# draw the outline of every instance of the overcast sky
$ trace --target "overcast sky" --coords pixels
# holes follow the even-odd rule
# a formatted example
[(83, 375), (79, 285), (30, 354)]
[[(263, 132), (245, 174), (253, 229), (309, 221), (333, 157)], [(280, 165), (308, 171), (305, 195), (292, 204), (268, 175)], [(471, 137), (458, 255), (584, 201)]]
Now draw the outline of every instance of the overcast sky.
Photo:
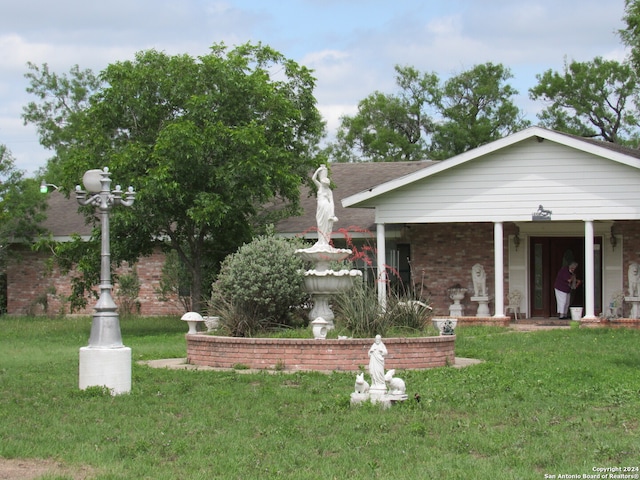
[(35, 128), (23, 125), (21, 110), (31, 99), (26, 90), (26, 63), (47, 64), (55, 73), (66, 73), (75, 64), (98, 72), (111, 62), (132, 59), (135, 52), (153, 48), (171, 54), (205, 55), (212, 44), (222, 42), (232, 46), (251, 41), (269, 45), (288, 57), (312, 69), (317, 80), (316, 97), (330, 133), (335, 132), (341, 115), (354, 113), (358, 102), (376, 90), (388, 93), (395, 92), (394, 65), (411, 65), (424, 72), (435, 72), (443, 79), (484, 62), (501, 63), (510, 68), (515, 78), (510, 82), (521, 92), (517, 102), (532, 122), (541, 106), (528, 100), (527, 90), (536, 84), (536, 75), (550, 69), (561, 70), (565, 60), (588, 61), (597, 56), (621, 60), (626, 56), (616, 31), (623, 28), (624, 0), (221, 0), (120, 0), (100, 1), (78, 0), (0, 0), (0, 143), (10, 148), (18, 167), (30, 174), (45, 164), (51, 153), (40, 147)]

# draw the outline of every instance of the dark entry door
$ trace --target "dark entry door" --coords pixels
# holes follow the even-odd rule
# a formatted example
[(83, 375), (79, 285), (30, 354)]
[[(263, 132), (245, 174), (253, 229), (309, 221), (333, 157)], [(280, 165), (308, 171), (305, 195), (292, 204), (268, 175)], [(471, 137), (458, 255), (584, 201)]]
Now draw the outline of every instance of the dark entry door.
[[(555, 277), (562, 266), (575, 261), (579, 264), (576, 273), (579, 279), (583, 279), (584, 259), (584, 237), (532, 237), (530, 243), (530, 283), (531, 289), (530, 296), (531, 302), (530, 309), (532, 317), (551, 317), (557, 314), (554, 286)], [(582, 286), (572, 292), (571, 306), (584, 306), (584, 288)]]

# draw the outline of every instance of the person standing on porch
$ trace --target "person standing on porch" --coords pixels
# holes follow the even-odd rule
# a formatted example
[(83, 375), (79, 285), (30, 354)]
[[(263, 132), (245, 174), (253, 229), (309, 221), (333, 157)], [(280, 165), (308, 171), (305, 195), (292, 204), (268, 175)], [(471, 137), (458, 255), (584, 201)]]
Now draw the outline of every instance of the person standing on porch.
[(557, 312), (559, 319), (568, 319), (568, 311), (570, 303), (571, 291), (578, 287), (581, 283), (581, 281), (577, 279), (575, 272), (578, 265), (578, 262), (573, 262), (568, 265), (561, 268), (557, 275), (554, 285), (557, 307)]

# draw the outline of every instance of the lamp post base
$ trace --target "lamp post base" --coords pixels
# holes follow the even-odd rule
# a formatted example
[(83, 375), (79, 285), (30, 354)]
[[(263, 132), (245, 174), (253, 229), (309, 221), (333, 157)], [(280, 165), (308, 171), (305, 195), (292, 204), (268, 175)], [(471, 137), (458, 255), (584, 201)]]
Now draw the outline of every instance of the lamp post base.
[(92, 386), (103, 386), (107, 388), (111, 391), (112, 395), (116, 395), (130, 392), (131, 388), (132, 357), (131, 348), (127, 347), (112, 348), (90, 347), (81, 347), (79, 357), (79, 388), (82, 390)]

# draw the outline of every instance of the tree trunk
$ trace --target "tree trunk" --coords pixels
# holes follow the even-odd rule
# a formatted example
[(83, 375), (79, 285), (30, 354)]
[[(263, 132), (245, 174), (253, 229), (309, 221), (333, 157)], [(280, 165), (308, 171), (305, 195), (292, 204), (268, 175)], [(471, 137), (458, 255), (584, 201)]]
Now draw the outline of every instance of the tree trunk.
[(194, 253), (191, 285), (191, 307), (192, 311), (202, 314), (203, 303), (202, 292), (202, 263), (199, 254), (195, 254)]
[(202, 275), (199, 269), (197, 272), (193, 272), (192, 282), (191, 287), (191, 310), (202, 314), (204, 313), (201, 310), (203, 305), (202, 298), (202, 294), (201, 279)]

